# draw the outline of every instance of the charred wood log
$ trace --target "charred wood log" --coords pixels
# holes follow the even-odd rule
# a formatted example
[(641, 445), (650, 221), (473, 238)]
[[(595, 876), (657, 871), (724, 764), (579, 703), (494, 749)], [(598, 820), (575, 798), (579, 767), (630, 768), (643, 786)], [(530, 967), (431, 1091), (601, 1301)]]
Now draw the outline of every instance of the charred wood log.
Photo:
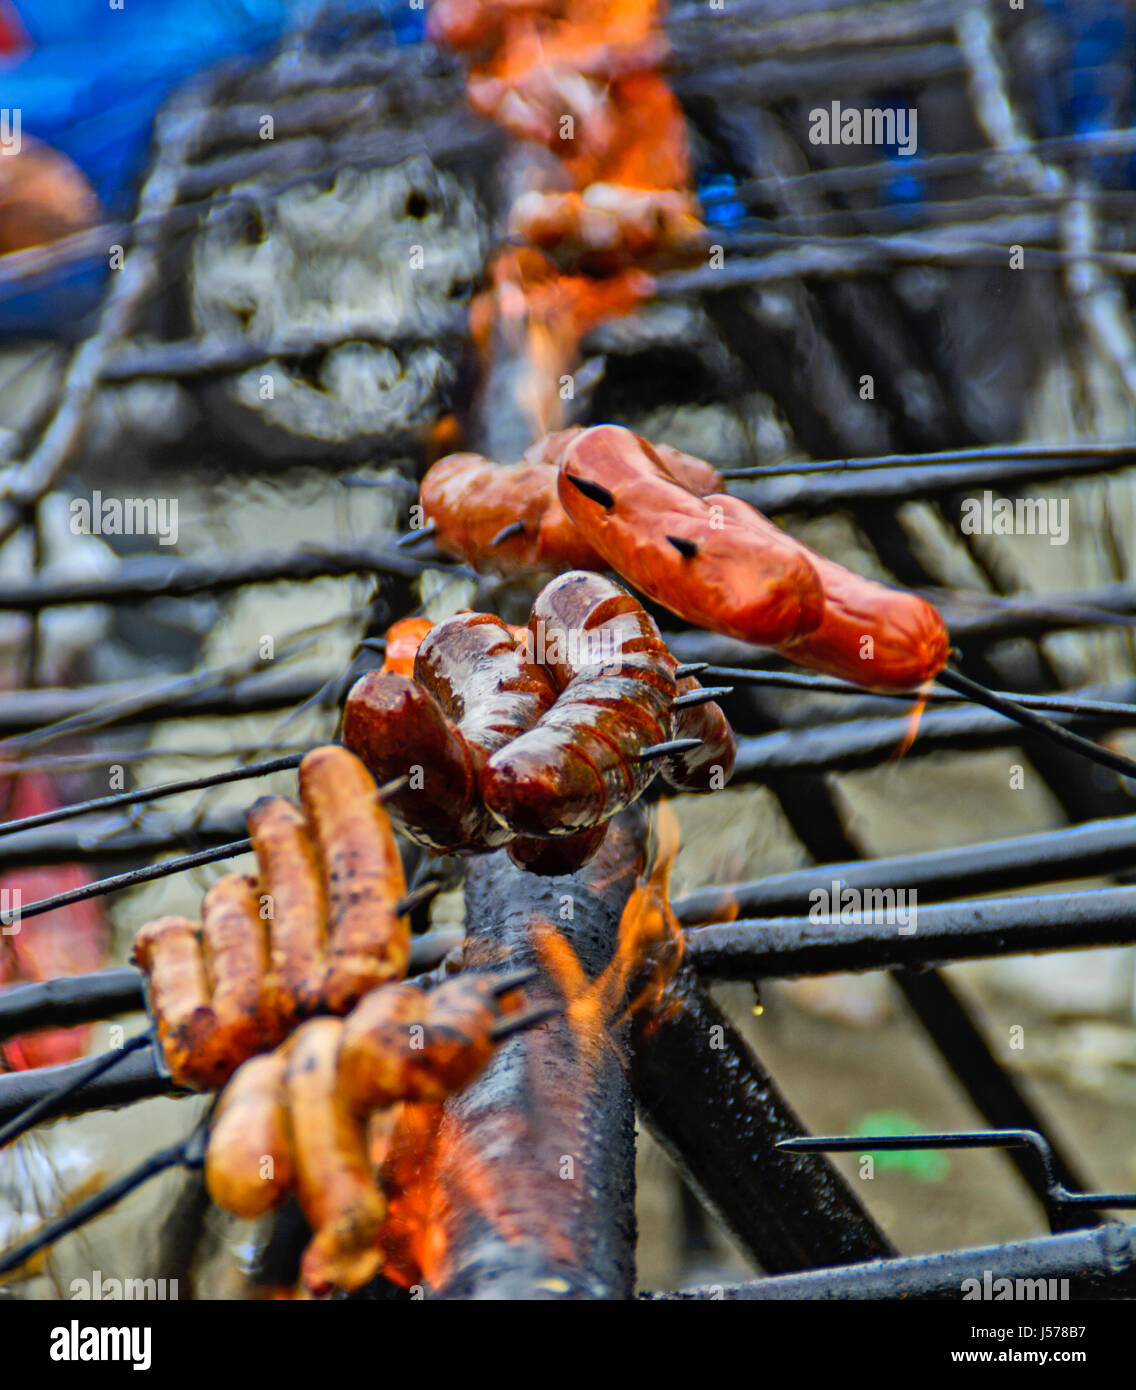
[[(519, 1036), (502, 1048), (479, 1079), (448, 1104), (440, 1135), (436, 1175), (443, 1197), (441, 1226), (446, 1248), (431, 1284), (439, 1297), (483, 1299), (629, 1298), (634, 1288), (634, 1110), (617, 1043), (603, 1028), (588, 1037), (564, 1015)], [(612, 957), (621, 913), (642, 863), (645, 820), (634, 810), (616, 821), (597, 857), (573, 876), (541, 878), (519, 871), (502, 852), (473, 861), (467, 883), (466, 968), (544, 967), (534, 943), (537, 932), (552, 925), (567, 940), (587, 975), (595, 976)], [(558, 999), (558, 986), (546, 974), (525, 990), (531, 1004)]]

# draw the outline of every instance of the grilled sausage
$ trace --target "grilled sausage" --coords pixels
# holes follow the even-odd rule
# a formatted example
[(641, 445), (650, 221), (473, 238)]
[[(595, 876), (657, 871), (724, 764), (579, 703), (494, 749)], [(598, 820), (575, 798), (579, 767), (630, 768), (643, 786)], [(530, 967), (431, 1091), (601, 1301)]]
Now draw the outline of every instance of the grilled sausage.
[(625, 590), (598, 575), (574, 572), (552, 581), (537, 598), (530, 621), (536, 657), (555, 677), (561, 692), (552, 708), (530, 729), (490, 758), (479, 780), (483, 799), (490, 812), (515, 834), (529, 836), (572, 835), (598, 826), (639, 797), (657, 769), (637, 756), (647, 747), (671, 737), (671, 704), (675, 695), (674, 663), (650, 617)]
[(217, 1020), (210, 1003), (208, 978), (198, 926), (189, 919), (169, 915), (146, 924), (135, 937), (133, 959), (148, 978), (149, 1000), (167, 1067), (177, 1084), (198, 1089), (211, 1089), (224, 1068), (214, 1049)]
[(243, 875), (227, 875), (208, 889), (202, 904), (202, 936), (205, 958), (211, 984), (211, 1001), (216, 1023), (214, 1045), (219, 1059), (225, 1063), (224, 1081), (246, 1058), (279, 1042), (283, 1029), (273, 1013), (269, 977), (270, 961), (267, 922), (261, 918), (256, 879)]
[(408, 775), (409, 784), (386, 801), (386, 808), (408, 836), (436, 852), (447, 854), (478, 846), (485, 819), (479, 798), (471, 751), (436, 699), (409, 677), (371, 673), (359, 678), (347, 696), (341, 734), (343, 744), (360, 758), (380, 784)]
[(319, 864), (308, 826), (300, 812), (283, 797), (258, 799), (247, 814), (247, 826), (260, 869), (260, 889), (269, 923), (272, 970), (272, 1011), (288, 1028), (320, 1007), (327, 965), (326, 930), (327, 906)]
[(480, 1073), (495, 1049), (490, 1031), (498, 1018), (492, 977), (465, 977), (444, 983), (428, 993), (406, 984), (373, 992), (353, 1012), (345, 1023), (339, 1062), (341, 1092), (356, 1111), (365, 1113), (398, 1100), (440, 1102)]
[(824, 609), (824, 595), (817, 573), (799, 545), (768, 522), (768, 533), (742, 523), (726, 494), (697, 498), (656, 465), (658, 456), (649, 444), (628, 430), (605, 424), (583, 432), (566, 450), (559, 471), (559, 498), (576, 525), (616, 571), (644, 593), (688, 622), (747, 641), (774, 646), (802, 637), (820, 624)]
[(285, 1080), (287, 1047), (248, 1060), (238, 1069), (223, 1092), (211, 1125), (205, 1168), (206, 1184), (214, 1203), (244, 1218), (255, 1218), (280, 1205), (293, 1187), (291, 1139), (285, 1100)]
[(402, 863), (386, 811), (379, 802), (376, 785), (362, 762), (345, 748), (327, 744), (307, 754), (298, 768), (300, 794), (321, 866), (328, 917), (327, 965), (322, 987), (323, 1005), (333, 1013), (344, 1013), (375, 985), (405, 975), (409, 959), (410, 933), (408, 918), (398, 916), (393, 909), (406, 892)]
[(357, 1289), (374, 1277), (383, 1261), (378, 1243), (386, 1208), (369, 1167), (363, 1123), (350, 1109), (338, 1086), (338, 1051), (344, 1024), (336, 1019), (312, 1019), (298, 1029), (291, 1041), (285, 1075), (298, 1200), (314, 1235), (301, 1260), (301, 1277), (306, 1290), (319, 1297), (335, 1289)]

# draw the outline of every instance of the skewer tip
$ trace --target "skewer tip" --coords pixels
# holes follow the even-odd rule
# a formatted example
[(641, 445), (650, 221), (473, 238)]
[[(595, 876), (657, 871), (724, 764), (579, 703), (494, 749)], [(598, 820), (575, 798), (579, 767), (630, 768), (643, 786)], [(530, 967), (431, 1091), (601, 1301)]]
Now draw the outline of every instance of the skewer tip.
[(435, 522), (431, 520), (426, 522), (423, 526), (415, 529), (399, 537), (395, 542), (395, 548), (407, 548), (431, 537), (435, 534), (438, 528)]
[(494, 1042), (500, 1042), (518, 1033), (538, 1026), (562, 1013), (562, 1007), (557, 1004), (537, 1006), (519, 1013), (509, 1015), (496, 1024), (490, 1031), (490, 1036)]
[(501, 997), (534, 981), (539, 977), (540, 971), (534, 967), (525, 967), (499, 976), (494, 979), (491, 988), (495, 997)]
[(515, 536), (525, 534), (526, 530), (524, 522), (520, 520), (516, 520), (507, 524), (490, 540), (489, 547), (494, 548)]
[(404, 895), (395, 905), (394, 911), (396, 916), (404, 916), (429, 902), (442, 891), (442, 884), (437, 881), (430, 881)]
[(677, 710), (695, 707), (712, 702), (717, 699), (733, 692), (734, 686), (721, 686), (717, 687), (707, 687), (691, 691), (676, 698), (672, 704), (672, 709)]
[(611, 510), (615, 505), (615, 496), (607, 489), (589, 480), (580, 478), (566, 471), (562, 475), (583, 495), (607, 510)]
[(682, 738), (670, 740), (649, 746), (640, 751), (636, 756), (638, 761), (644, 761), (652, 758), (669, 756), (693, 750), (701, 745), (702, 740), (695, 738)]

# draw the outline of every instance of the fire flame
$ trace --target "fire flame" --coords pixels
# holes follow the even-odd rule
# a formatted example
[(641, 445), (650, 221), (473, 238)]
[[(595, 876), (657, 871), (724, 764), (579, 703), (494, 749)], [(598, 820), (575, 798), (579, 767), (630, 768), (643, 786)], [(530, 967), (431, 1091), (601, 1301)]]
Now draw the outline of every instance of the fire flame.
[[(449, 1124), (440, 1105), (402, 1104), (374, 1117), (370, 1124), (371, 1158), (389, 1205), (382, 1235), (385, 1277), (403, 1286), (443, 1286), (448, 1276), (444, 1214), (451, 1207), (480, 1214), (507, 1242), (519, 1243), (540, 1229), (552, 1255), (572, 1259), (572, 1241), (526, 1189), (509, 1186), (507, 1164), (486, 1161), (459, 1124)], [(647, 1012), (662, 1017), (667, 987), (682, 961), (683, 935), (669, 902), (671, 872), (679, 846), (678, 822), (668, 806), (660, 805), (656, 826), (656, 849), (650, 873), (636, 882), (621, 916), (613, 958), (596, 979), (590, 982), (570, 942), (547, 920), (533, 926), (533, 951), (566, 1001), (565, 1016), (574, 1046), (583, 1058), (615, 1045), (610, 1032), (631, 1015)], [(564, 1151), (564, 1135), (533, 1135), (527, 1115), (519, 1112), (499, 1115), (495, 1141), (501, 1153), (536, 1143), (546, 1146), (549, 1163)], [(448, 1155), (445, 1178), (439, 1168), (443, 1124)], [(537, 1094), (545, 1080), (538, 1067), (528, 1080)]]
[(908, 727), (904, 737), (891, 756), (894, 761), (904, 757), (913, 744), (917, 736), (922, 716), (927, 706), (928, 698), (935, 680), (931, 678), (922, 684), (919, 688), (915, 703), (908, 717)]
[(670, 904), (670, 878), (681, 840), (677, 819), (669, 806), (661, 801), (656, 818), (654, 863), (648, 876), (638, 880), (629, 897), (620, 920), (614, 956), (595, 981), (589, 981), (569, 941), (547, 925), (536, 933), (534, 944), (539, 959), (568, 1002), (566, 1018), (580, 1047), (595, 1045), (632, 1015), (642, 1013), (659, 1014), (667, 988), (682, 963), (684, 935)]
[(653, 293), (650, 271), (700, 255), (705, 240), (690, 182), (688, 142), (681, 108), (660, 71), (669, 49), (662, 28), (666, 0), (436, 0), (429, 25), (437, 41), (475, 54), (467, 86), (471, 105), (521, 140), (541, 145), (557, 158), (545, 186), (522, 193), (510, 212), (509, 233), (516, 246), (501, 252), (490, 265), (490, 287), (473, 303), (471, 324), (484, 369), (498, 342), (529, 365), (517, 399), (540, 434), (563, 425), (560, 381), (576, 363), (580, 339), (605, 318), (629, 312)]

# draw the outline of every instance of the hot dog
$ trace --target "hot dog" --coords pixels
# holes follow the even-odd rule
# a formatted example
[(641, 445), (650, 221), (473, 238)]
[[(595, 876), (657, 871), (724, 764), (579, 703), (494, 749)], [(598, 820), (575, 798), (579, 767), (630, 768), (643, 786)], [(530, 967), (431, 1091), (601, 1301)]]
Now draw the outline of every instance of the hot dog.
[(150, 1007), (156, 1020), (158, 1036), (168, 1068), (176, 1083), (187, 1087), (207, 1089), (216, 1084), (225, 1067), (215, 1048), (217, 1021), (210, 1003), (209, 983), (198, 925), (184, 917), (167, 916), (148, 923), (139, 932), (134, 941), (134, 961), (147, 974)]
[(605, 424), (583, 432), (567, 447), (559, 468), (559, 495), (567, 513), (614, 569), (650, 597), (689, 622), (751, 642), (774, 646), (802, 637), (820, 624), (824, 608), (823, 589), (814, 568), (795, 541), (772, 528), (765, 534), (741, 523), (724, 495), (694, 496), (656, 465), (658, 457), (648, 443), (627, 430)]
[(326, 921), (327, 905), (320, 867), (306, 820), (293, 805), (281, 797), (259, 799), (248, 812), (247, 826), (260, 869), (260, 888), (270, 932), (274, 1014), (290, 1027), (320, 1006), (327, 965)]

